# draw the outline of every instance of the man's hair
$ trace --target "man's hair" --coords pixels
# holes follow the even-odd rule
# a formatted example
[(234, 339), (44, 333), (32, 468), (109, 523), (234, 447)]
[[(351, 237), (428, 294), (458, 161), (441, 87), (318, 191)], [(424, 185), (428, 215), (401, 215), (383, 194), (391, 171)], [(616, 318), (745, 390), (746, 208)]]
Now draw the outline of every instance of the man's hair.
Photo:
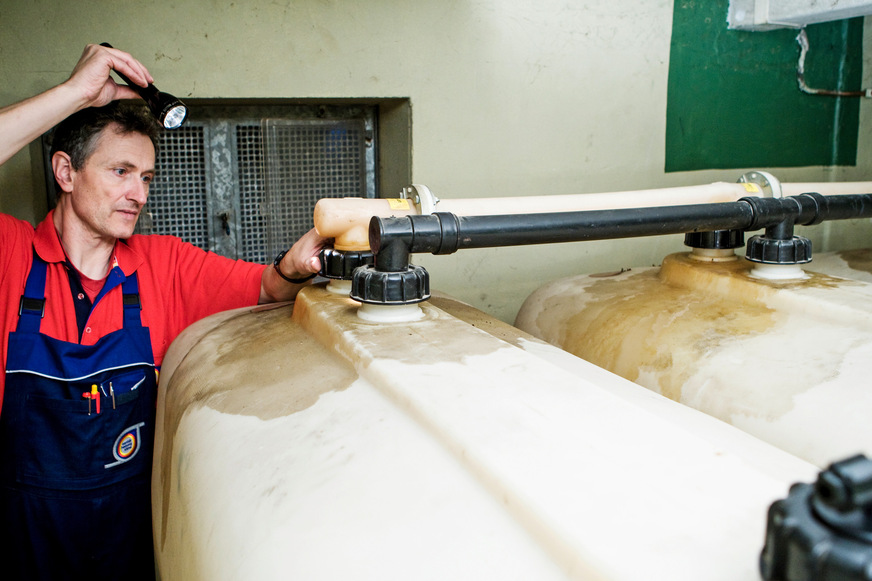
[(108, 105), (99, 108), (91, 107), (78, 111), (57, 125), (52, 136), (51, 156), (60, 151), (69, 155), (73, 169), (80, 170), (90, 155), (94, 152), (99, 137), (104, 129), (111, 124), (118, 124), (116, 129), (120, 134), (141, 133), (150, 139), (155, 149), (155, 157), (158, 153), (158, 145), (159, 127), (145, 105), (122, 101), (114, 101)]

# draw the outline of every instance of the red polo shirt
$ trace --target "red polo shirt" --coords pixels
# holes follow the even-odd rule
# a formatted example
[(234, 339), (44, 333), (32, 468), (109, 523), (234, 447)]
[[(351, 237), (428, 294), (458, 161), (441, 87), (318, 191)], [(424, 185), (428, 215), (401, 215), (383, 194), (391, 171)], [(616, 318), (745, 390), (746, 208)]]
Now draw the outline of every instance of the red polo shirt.
[[(140, 292), (142, 324), (149, 328), (156, 365), (160, 366), (166, 350), (177, 335), (190, 324), (206, 316), (225, 310), (256, 304), (259, 298), (264, 265), (229, 259), (200, 249), (171, 236), (135, 235), (126, 241), (116, 243), (115, 251), (118, 265), (127, 277), (136, 271)], [(2, 325), (0, 341), (0, 402), (4, 391), (8, 336), (17, 327), (19, 304), (33, 260), (33, 248), (47, 264), (45, 313), (40, 332), (63, 341), (78, 343), (78, 330), (63, 248), (53, 224), (53, 211), (35, 229), (27, 222), (0, 213), (0, 321)], [(104, 336), (122, 327), (123, 313), (121, 286), (116, 286), (94, 305), (80, 344), (91, 345)]]

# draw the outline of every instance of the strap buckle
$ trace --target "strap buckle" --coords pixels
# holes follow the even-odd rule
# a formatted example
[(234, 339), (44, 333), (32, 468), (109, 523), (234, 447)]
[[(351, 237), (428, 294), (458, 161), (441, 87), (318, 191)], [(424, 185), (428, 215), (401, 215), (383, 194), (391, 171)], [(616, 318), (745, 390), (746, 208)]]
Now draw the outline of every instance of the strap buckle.
[(44, 318), (45, 310), (45, 299), (35, 299), (22, 296), (20, 300), (19, 313), (19, 317), (21, 317), (24, 311), (36, 312), (40, 312), (40, 318)]
[(133, 307), (137, 308), (141, 310), (142, 308), (140, 297), (138, 293), (134, 294), (123, 294), (123, 307)]

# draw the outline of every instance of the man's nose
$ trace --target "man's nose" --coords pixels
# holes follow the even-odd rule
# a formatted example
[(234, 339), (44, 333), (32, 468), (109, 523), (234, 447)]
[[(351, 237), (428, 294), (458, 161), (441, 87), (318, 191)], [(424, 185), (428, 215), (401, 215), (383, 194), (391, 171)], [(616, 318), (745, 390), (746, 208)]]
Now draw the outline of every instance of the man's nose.
[(130, 189), (127, 197), (141, 206), (145, 205), (146, 201), (147, 201), (149, 184), (141, 180), (135, 180), (135, 184)]

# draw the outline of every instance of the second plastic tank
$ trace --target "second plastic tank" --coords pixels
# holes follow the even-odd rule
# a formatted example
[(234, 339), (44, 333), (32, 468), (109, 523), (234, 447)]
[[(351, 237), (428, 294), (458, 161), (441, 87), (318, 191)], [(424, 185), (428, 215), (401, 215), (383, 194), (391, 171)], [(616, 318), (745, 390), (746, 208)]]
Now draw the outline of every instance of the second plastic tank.
[[(754, 264), (730, 253), (683, 253), (667, 256), (660, 267), (570, 277), (547, 284), (530, 295), (517, 315), (517, 327), (660, 394), (718, 418), (822, 467), (843, 457), (859, 452), (872, 454), (872, 392), (867, 388), (872, 371), (872, 283), (816, 271), (817, 258), (795, 277), (769, 279), (760, 277)], [(851, 274), (844, 260), (834, 255), (820, 261), (823, 270)]]

